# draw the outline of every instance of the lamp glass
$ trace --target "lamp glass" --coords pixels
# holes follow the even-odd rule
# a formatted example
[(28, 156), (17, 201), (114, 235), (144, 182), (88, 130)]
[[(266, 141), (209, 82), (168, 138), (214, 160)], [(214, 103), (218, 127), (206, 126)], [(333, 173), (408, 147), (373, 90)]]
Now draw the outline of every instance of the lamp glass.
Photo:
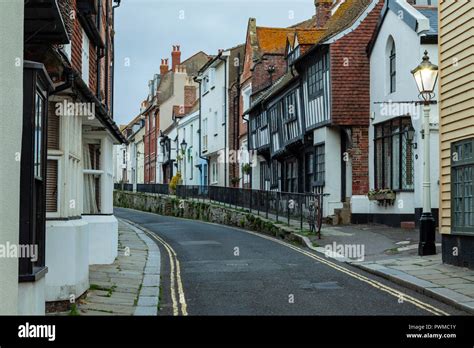
[(416, 68), (412, 72), (417, 85), (417, 87), (420, 93), (425, 100), (430, 99), (435, 88), (438, 76), (438, 67), (429, 61), (428, 53), (426, 50), (422, 63)]
[(186, 150), (187, 146), (187, 144), (183, 138), (183, 140), (181, 144), (181, 147), (183, 154)]

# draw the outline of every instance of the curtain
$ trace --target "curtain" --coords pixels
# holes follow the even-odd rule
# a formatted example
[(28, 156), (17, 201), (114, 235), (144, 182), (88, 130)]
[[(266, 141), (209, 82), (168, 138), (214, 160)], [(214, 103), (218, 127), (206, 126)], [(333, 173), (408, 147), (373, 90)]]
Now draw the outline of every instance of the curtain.
[[(98, 214), (98, 209), (96, 199), (96, 189), (94, 175), (88, 174), (84, 174), (84, 181), (83, 204), (83, 208), (84, 214)], [(91, 157), (89, 149), (89, 145), (83, 145), (83, 161), (84, 169), (93, 169), (92, 166)]]

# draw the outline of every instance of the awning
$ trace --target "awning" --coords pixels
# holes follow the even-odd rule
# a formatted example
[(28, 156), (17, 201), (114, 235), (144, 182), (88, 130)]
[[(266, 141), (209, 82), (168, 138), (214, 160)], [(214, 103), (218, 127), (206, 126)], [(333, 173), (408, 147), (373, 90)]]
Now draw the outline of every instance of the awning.
[(56, 0), (25, 0), (24, 29), (24, 39), (26, 44), (41, 43), (69, 44), (69, 40), (64, 22)]

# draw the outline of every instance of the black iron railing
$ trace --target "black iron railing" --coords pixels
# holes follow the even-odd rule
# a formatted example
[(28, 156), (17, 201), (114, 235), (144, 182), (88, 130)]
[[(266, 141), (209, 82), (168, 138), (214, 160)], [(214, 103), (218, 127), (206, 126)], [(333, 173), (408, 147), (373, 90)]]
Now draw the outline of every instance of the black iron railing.
[(169, 193), (169, 185), (167, 184), (137, 184), (137, 191), (140, 192), (151, 193), (168, 195)]
[[(179, 198), (188, 199), (193, 199), (218, 203), (231, 208), (246, 210), (251, 213), (256, 214), (275, 221), (299, 227), (302, 231), (306, 225), (310, 230), (315, 229), (318, 233), (321, 227), (323, 215), (323, 194), (319, 193), (295, 193), (236, 188), (212, 186), (195, 186), (185, 185), (177, 186), (175, 191), (171, 192), (168, 184), (137, 184), (137, 192), (142, 192), (169, 195), (172, 194)], [(115, 190), (133, 191), (133, 184), (115, 184)]]
[(176, 190), (176, 196), (180, 198), (207, 200), (220, 203), (233, 208), (247, 209), (249, 212), (254, 213), (279, 222), (284, 222), (290, 225), (298, 225), (302, 230), (305, 225), (310, 226), (312, 222), (316, 224), (315, 228), (319, 232), (322, 220), (323, 195), (316, 193), (295, 193), (236, 188), (209, 186), (178, 186)]

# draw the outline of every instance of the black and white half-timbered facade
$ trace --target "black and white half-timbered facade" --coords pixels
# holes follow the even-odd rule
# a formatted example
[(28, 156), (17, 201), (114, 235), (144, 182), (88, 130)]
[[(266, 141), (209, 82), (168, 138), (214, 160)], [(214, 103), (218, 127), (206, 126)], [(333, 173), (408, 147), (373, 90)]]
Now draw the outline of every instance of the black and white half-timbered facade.
[[(366, 49), (374, 32), (383, 2), (374, 1), (343, 2), (334, 8), (311, 29), (297, 29), (293, 35), (289, 35), (286, 49), (287, 73), (261, 94), (253, 96), (249, 116), (250, 147), (266, 160), (260, 162), (260, 177), (252, 180), (254, 188), (299, 192), (316, 192), (325, 194), (323, 210), (324, 217), (333, 216), (336, 223), (350, 223), (352, 197), (368, 194), (368, 145), (370, 117), (369, 64)], [(265, 142), (261, 141), (263, 133)]]

